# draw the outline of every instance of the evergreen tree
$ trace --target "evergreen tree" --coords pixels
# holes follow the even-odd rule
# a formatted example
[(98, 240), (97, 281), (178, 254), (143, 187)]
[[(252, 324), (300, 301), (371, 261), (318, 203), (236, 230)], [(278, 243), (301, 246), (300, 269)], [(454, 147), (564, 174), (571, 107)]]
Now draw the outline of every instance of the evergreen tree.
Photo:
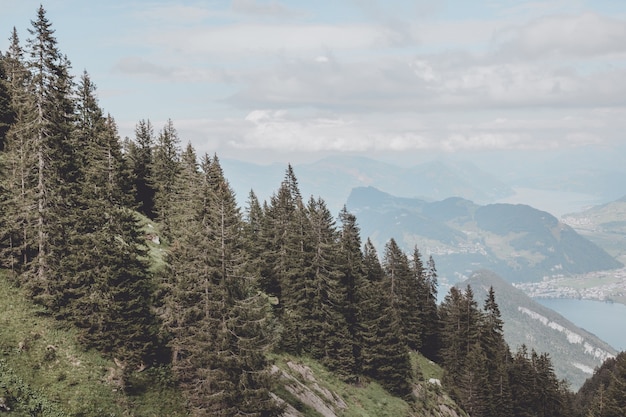
[(437, 277), (437, 273), (434, 260), (432, 256), (429, 257), (426, 268), (423, 267), (420, 251), (416, 247), (413, 256), (413, 263), (412, 267), (414, 275), (418, 281), (418, 286), (420, 295), (419, 300), (422, 324), (422, 345), (420, 350), (423, 355), (434, 361), (438, 360), (438, 352), (440, 347), (439, 332), (439, 319), (437, 303), (438, 284)]
[(266, 250), (263, 257), (264, 261), (263, 274), (261, 284), (263, 289), (271, 295), (277, 296), (279, 300), (278, 311), (284, 327), (281, 344), (282, 348), (289, 352), (300, 353), (304, 346), (300, 327), (302, 323), (300, 315), (303, 311), (302, 304), (310, 295), (312, 287), (306, 283), (304, 259), (304, 250), (305, 234), (308, 221), (298, 186), (297, 180), (290, 164), (284, 178), (278, 190), (271, 198), (266, 213), (263, 232), (265, 238)]
[(135, 197), (135, 205), (139, 211), (151, 219), (155, 218), (154, 206), (155, 190), (151, 182), (152, 174), (152, 161), (153, 157), (152, 152), (155, 141), (153, 127), (149, 120), (140, 120), (135, 128), (135, 141), (127, 141), (125, 145), (126, 157), (130, 171), (130, 181), (134, 187)]
[(34, 126), (36, 111), (30, 88), (30, 76), (16, 29), (13, 28), (10, 47), (3, 59), (3, 67), (6, 71), (7, 83), (11, 100), (10, 104), (13, 121), (11, 128), (7, 131), (4, 144), (2, 182), (3, 195), (1, 201), (4, 224), (0, 230), (0, 247), (4, 266), (17, 273), (25, 271), (36, 254), (36, 233), (34, 225), (36, 221), (36, 211), (32, 208), (36, 199), (36, 158), (35, 145), (31, 133)]
[(469, 413), (472, 417), (483, 417), (488, 415), (489, 405), (488, 379), (487, 358), (479, 342), (469, 348), (470, 350), (465, 360), (465, 363), (455, 387), (454, 391), (458, 396), (463, 409)]
[(615, 417), (625, 415), (626, 411), (626, 353), (622, 352), (616, 357), (614, 366), (611, 372), (610, 378), (606, 392), (600, 391), (595, 395), (596, 408), (599, 410), (597, 415), (603, 417)]
[(400, 322), (396, 311), (392, 307), (389, 293), (382, 291), (381, 284), (368, 282), (363, 290), (362, 313), (361, 350), (364, 374), (373, 378), (380, 382), (383, 387), (393, 394), (403, 397), (408, 397), (411, 391), (412, 372), (408, 348), (402, 335)]
[(377, 251), (375, 247), (368, 237), (364, 246), (363, 253), (363, 265), (367, 281), (372, 282), (381, 282), (384, 276), (384, 272), (379, 259)]
[(359, 341), (361, 348), (362, 367), (364, 375), (371, 377), (379, 381), (383, 387), (396, 395), (406, 397), (410, 394), (412, 374), (408, 348), (402, 335), (402, 330), (397, 312), (392, 306), (391, 293), (383, 289), (384, 271), (379, 261), (375, 247), (368, 238), (364, 250), (364, 273), (367, 278), (359, 292), (359, 308), (360, 312)]
[(441, 333), (442, 346), (440, 354), (444, 367), (453, 380), (460, 374), (464, 364), (465, 351), (463, 348), (465, 339), (463, 334), (464, 326), (463, 303), (463, 295), (459, 289), (455, 287), (451, 287), (439, 308), (439, 315), (441, 319)]
[(200, 416), (278, 415), (279, 410), (269, 393), (272, 379), (265, 354), (271, 347), (270, 320), (267, 300), (258, 293), (257, 279), (247, 274), (247, 258), (242, 237), (243, 222), (230, 187), (224, 177), (217, 156), (212, 159), (205, 155), (201, 163), (201, 172), (196, 171), (195, 154), (189, 145), (182, 156), (182, 165), (176, 185), (187, 189), (177, 191), (175, 206), (187, 212), (172, 219), (185, 219), (186, 226), (177, 230), (167, 258), (168, 266), (164, 276), (165, 298), (163, 318), (166, 330), (170, 337), (173, 370), (190, 403), (192, 414)]
[(405, 253), (401, 250), (393, 238), (386, 245), (382, 265), (385, 272), (385, 276), (384, 285), (389, 293), (392, 301), (392, 306), (396, 311), (400, 321), (401, 331), (405, 338), (407, 344), (410, 349), (417, 350), (421, 347), (421, 336), (423, 332), (422, 321), (420, 316), (421, 310), (419, 306), (420, 292), (419, 283), (417, 278), (411, 269), (408, 258)]
[(29, 135), (34, 140), (33, 149), (36, 160), (32, 170), (36, 179), (34, 208), (36, 207), (35, 231), (36, 239), (36, 254), (26, 274), (28, 286), (40, 302), (51, 305), (57, 296), (53, 291), (51, 284), (62, 278), (62, 272), (59, 267), (59, 261), (63, 258), (65, 245), (71, 232), (76, 213), (72, 213), (76, 192), (75, 187), (78, 171), (78, 166), (75, 152), (76, 147), (72, 137), (74, 111), (72, 99), (72, 81), (68, 73), (69, 65), (68, 61), (59, 51), (51, 26), (44, 9), (40, 6), (36, 19), (29, 30), (27, 67), (31, 75), (29, 80), (34, 102), (35, 117)]
[(528, 357), (528, 352), (526, 346), (522, 345), (513, 357), (509, 371), (510, 375), (509, 379), (511, 384), (513, 416), (518, 417), (531, 417), (536, 415), (533, 410), (537, 405), (534, 397), (535, 393), (533, 389), (534, 385), (534, 369)]
[(12, 106), (12, 101), (9, 80), (6, 67), (6, 59), (0, 51), (0, 151), (3, 151), (5, 146), (7, 132), (15, 120), (15, 113)]
[(488, 377), (488, 381), (485, 381), (485, 385), (488, 389), (488, 408), (484, 415), (495, 417), (504, 414), (508, 415), (512, 413), (511, 395), (507, 368), (511, 361), (509, 348), (504, 339), (503, 328), (503, 323), (498, 305), (495, 300), (495, 293), (492, 286), (490, 287), (487, 298), (484, 303), (484, 315), (481, 333), (481, 346), (485, 355)]
[(154, 210), (156, 214), (156, 218), (161, 222), (163, 233), (169, 239), (172, 228), (170, 224), (175, 191), (174, 187), (176, 179), (180, 169), (180, 140), (171, 120), (169, 119), (157, 137), (153, 150), (153, 154), (151, 170), (149, 179), (151, 187), (155, 190), (154, 199)]
[(344, 284), (343, 276), (338, 267), (340, 250), (339, 243), (339, 237), (331, 214), (323, 200), (311, 198), (307, 207), (307, 214), (311, 225), (309, 235), (307, 239), (305, 254), (306, 275), (311, 276), (312, 290), (312, 307), (310, 316), (304, 309), (305, 324), (308, 320), (312, 324), (305, 330), (305, 343), (310, 345), (313, 356), (322, 359), (323, 363), (347, 380), (355, 380), (355, 362), (353, 342), (350, 331), (349, 324), (344, 314), (348, 289)]
[(352, 369), (344, 368), (351, 375), (350, 379), (357, 380), (362, 371), (363, 367), (361, 351), (362, 347), (360, 340), (360, 321), (363, 314), (362, 309), (363, 290), (367, 285), (363, 262), (363, 253), (361, 249), (360, 229), (357, 224), (356, 216), (348, 212), (345, 205), (339, 215), (341, 224), (339, 246), (338, 268), (341, 274), (341, 284), (345, 291), (345, 298), (342, 304), (342, 311), (348, 327), (349, 336), (347, 340), (351, 345), (353, 362), (348, 362), (348, 365), (354, 365)]
[(262, 257), (266, 247), (264, 237), (264, 231), (265, 213), (255, 193), (251, 190), (248, 197), (244, 220), (245, 222), (243, 231), (245, 238), (246, 251), (249, 255), (250, 259), (250, 271), (256, 276), (262, 276), (267, 275), (264, 270)]

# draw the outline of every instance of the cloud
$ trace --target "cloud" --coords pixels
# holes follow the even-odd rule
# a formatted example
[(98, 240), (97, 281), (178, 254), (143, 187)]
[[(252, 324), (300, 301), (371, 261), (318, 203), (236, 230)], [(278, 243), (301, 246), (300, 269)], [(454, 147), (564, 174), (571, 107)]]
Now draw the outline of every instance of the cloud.
[(141, 57), (135, 56), (128, 56), (119, 59), (113, 67), (113, 72), (138, 77), (148, 77), (154, 80), (167, 82), (188, 83), (205, 83), (230, 82), (230, 77), (227, 73), (214, 69), (202, 67), (181, 67), (169, 66), (158, 64)]
[(173, 69), (152, 63), (141, 57), (135, 56), (129, 56), (121, 58), (114, 66), (113, 69), (116, 72), (131, 75), (146, 76), (144, 75), (167, 78), (172, 75)]
[(451, 123), (445, 113), (436, 114), (426, 120), (411, 114), (398, 114), (390, 120), (388, 116), (377, 114), (365, 116), (357, 114), (347, 115), (330, 114), (320, 115), (293, 112), (285, 110), (258, 109), (250, 112), (242, 119), (215, 120), (185, 120), (177, 122), (177, 128), (183, 137), (188, 137), (202, 149), (210, 142), (212, 151), (229, 149), (244, 153), (260, 151), (287, 152), (381, 152), (385, 151), (402, 152), (427, 151), (446, 152), (500, 150), (532, 150), (561, 149), (610, 143), (611, 137), (604, 132), (605, 124), (593, 120), (599, 115), (586, 115), (586, 112), (574, 113), (568, 117), (557, 114), (540, 118), (503, 119), (499, 118), (476, 121), (471, 119), (464, 123)]
[(302, 16), (302, 12), (288, 7), (283, 4), (276, 1), (264, 2), (264, 3), (253, 0), (233, 0), (231, 6), (232, 10), (236, 13), (258, 17), (287, 18)]
[(195, 6), (191, 6), (179, 4), (174, 5), (170, 4), (155, 4), (148, 7), (143, 7), (133, 14), (142, 20), (148, 19), (153, 24), (157, 22), (161, 24), (165, 23), (169, 25), (178, 24), (190, 24), (202, 22), (204, 20), (211, 17), (223, 15), (223, 14), (205, 7)]
[(498, 52), (510, 58), (525, 59), (576, 57), (590, 57), (626, 53), (626, 21), (622, 19), (617, 19), (588, 12), (583, 14), (573, 15), (556, 15), (546, 16), (532, 21), (524, 25), (514, 26), (497, 33), (495, 39), (501, 44)]

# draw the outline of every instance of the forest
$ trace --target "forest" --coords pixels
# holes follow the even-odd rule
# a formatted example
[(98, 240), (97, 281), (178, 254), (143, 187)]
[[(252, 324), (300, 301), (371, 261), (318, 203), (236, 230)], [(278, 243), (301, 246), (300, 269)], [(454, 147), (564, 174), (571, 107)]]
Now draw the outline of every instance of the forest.
[[(43, 6), (39, 8), (23, 44), (15, 28), (10, 35), (10, 47), (0, 55), (0, 263), (12, 285), (23, 289), (44, 314), (76, 331), (84, 349), (93, 349), (121, 364), (120, 389), (131, 392), (135, 375), (147, 368), (166, 369), (166, 376), (184, 398), (184, 413), (195, 416), (279, 416), (284, 408), (273, 394), (278, 381), (272, 371), (272, 355), (278, 352), (313, 358), (347, 383), (360, 387), (376, 380), (392, 395), (417, 402), (414, 381), (420, 378), (409, 358), (416, 351), (445, 369), (442, 386), (471, 417), (512, 416), (546, 416), (614, 417), (626, 415), (626, 356), (622, 354), (606, 363), (576, 395), (555, 375), (549, 355), (520, 346), (513, 352), (504, 340), (497, 296), (492, 289), (486, 300), (476, 300), (471, 287), (451, 289), (441, 304), (437, 304), (438, 287), (435, 260), (419, 252), (404, 253), (392, 238), (379, 252), (369, 240), (362, 241), (357, 218), (345, 208), (335, 217), (321, 198), (302, 197), (291, 165), (269, 201), (260, 201), (251, 190), (245, 207), (239, 208), (217, 155), (198, 155), (191, 144), (184, 145), (171, 120), (158, 129), (148, 119), (137, 122), (134, 138), (120, 138), (114, 118), (99, 107), (96, 86), (87, 72), (73, 77), (70, 61), (61, 51)], [(24, 397), (0, 365), (0, 396), (15, 411), (36, 400)], [(156, 262), (149, 254), (146, 239), (159, 238), (163, 257)], [(47, 415), (45, 406), (30, 406), (30, 415)], [(159, 230), (150, 235), (141, 224), (146, 222)]]

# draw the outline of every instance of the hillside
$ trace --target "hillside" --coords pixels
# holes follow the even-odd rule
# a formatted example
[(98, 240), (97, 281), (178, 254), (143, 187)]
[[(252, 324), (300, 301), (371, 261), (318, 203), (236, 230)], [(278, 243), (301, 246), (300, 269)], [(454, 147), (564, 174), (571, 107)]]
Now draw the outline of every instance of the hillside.
[(457, 197), (435, 202), (396, 197), (371, 187), (362, 187), (353, 189), (346, 206), (357, 215), (362, 226), (362, 234), (371, 238), (377, 246), (382, 246), (390, 237), (395, 237), (408, 252), (416, 245), (424, 252), (435, 255), (439, 274), (453, 283), (467, 276), (474, 270), (484, 268), (493, 270), (511, 282), (525, 282), (540, 281), (546, 277), (576, 274), (618, 268), (623, 266), (602, 249), (550, 214), (525, 205), (499, 204), (479, 205), (471, 201)]
[[(121, 389), (121, 369), (115, 361), (104, 358), (91, 349), (87, 351), (78, 344), (76, 332), (48, 316), (44, 310), (28, 301), (20, 289), (13, 287), (4, 271), (0, 271), (0, 411), (12, 410), (8, 415), (24, 416), (36, 409), (38, 416), (187, 416), (180, 392), (174, 387), (167, 367), (154, 367), (135, 374), (125, 391)], [(286, 417), (315, 416), (358, 416), (362, 417), (405, 416), (457, 417), (465, 415), (439, 386), (426, 382), (431, 378), (441, 379), (442, 369), (418, 354), (412, 354), (414, 367), (421, 369), (420, 381), (416, 381), (415, 392), (418, 401), (412, 405), (388, 393), (377, 383), (365, 381), (358, 386), (346, 384), (314, 360), (288, 355), (273, 355), (275, 373), (280, 376), (274, 393), (286, 403)]]
[(517, 289), (491, 271), (482, 270), (475, 273), (467, 280), (458, 284), (459, 288), (470, 284), (478, 300), (485, 299), (489, 287), (493, 286), (504, 323), (504, 336), (513, 352), (524, 343), (529, 349), (533, 348), (538, 352), (550, 353), (557, 375), (568, 380), (573, 390), (577, 390), (602, 362), (617, 353), (614, 349), (594, 335), (578, 327), (557, 313), (534, 301), (521, 290)]

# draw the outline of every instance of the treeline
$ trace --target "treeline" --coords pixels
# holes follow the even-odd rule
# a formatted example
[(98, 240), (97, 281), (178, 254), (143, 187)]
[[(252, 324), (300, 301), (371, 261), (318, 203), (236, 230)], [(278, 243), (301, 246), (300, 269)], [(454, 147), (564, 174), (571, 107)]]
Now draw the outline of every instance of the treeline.
[[(216, 155), (198, 155), (190, 144), (184, 148), (171, 120), (156, 135), (150, 120), (138, 122), (134, 139), (120, 140), (114, 119), (99, 107), (94, 84), (86, 72), (75, 82), (68, 58), (61, 54), (44, 9), (39, 9), (24, 47), (14, 29), (8, 51), (0, 56), (0, 248), (3, 267), (13, 272), (16, 282), (52, 315), (78, 328), (83, 345), (97, 349), (121, 363), (127, 383), (136, 369), (159, 364), (171, 367), (174, 379), (187, 398), (191, 414), (199, 416), (280, 415), (281, 409), (271, 394), (276, 382), (267, 355), (274, 350), (314, 357), (350, 384), (363, 384), (375, 379), (393, 394), (415, 401), (414, 382), (422, 374), (411, 366), (410, 351), (417, 351), (446, 368), (445, 385), (462, 407), (474, 416), (569, 416), (571, 399), (565, 384), (557, 380), (548, 356), (521, 348), (513, 355), (504, 341), (500, 313), (492, 290), (480, 309), (469, 286), (464, 292), (453, 288), (439, 307), (437, 303), (437, 270), (432, 256), (424, 262), (417, 247), (409, 257), (392, 238), (380, 255), (370, 241), (362, 242), (356, 217), (344, 208), (336, 220), (321, 198), (302, 199), (293, 167), (288, 166), (284, 179), (269, 201), (260, 202), (251, 190), (245, 209), (240, 210)], [(164, 265), (155, 266), (148, 256), (145, 234), (138, 221), (141, 214), (158, 223), (166, 252)]]

